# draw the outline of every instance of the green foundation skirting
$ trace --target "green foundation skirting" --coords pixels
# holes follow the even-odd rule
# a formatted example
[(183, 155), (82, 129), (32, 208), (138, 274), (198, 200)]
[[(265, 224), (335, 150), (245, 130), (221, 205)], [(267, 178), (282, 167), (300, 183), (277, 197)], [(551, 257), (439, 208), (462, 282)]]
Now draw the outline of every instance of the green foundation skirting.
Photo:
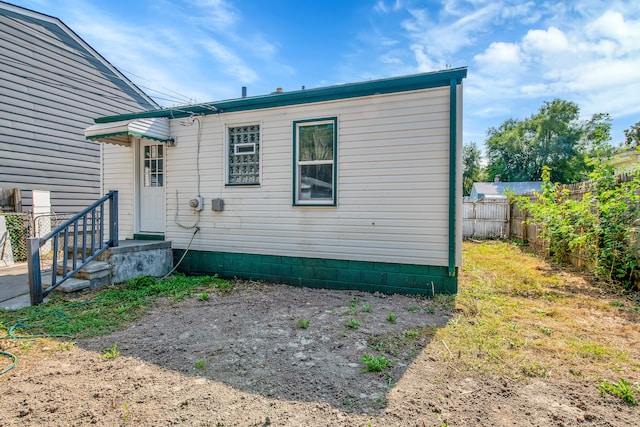
[(133, 234), (134, 240), (160, 240), (160, 241), (164, 240), (164, 234)]
[[(189, 251), (177, 270), (186, 274), (199, 275), (217, 275), (223, 278), (240, 278), (281, 283), (297, 286), (316, 288), (360, 290), (370, 292), (413, 294), (432, 296), (436, 294), (457, 294), (458, 271), (456, 267), (454, 277), (449, 276), (447, 266), (430, 266), (406, 264), (309, 258), (215, 252)], [(183, 256), (184, 250), (173, 249), (174, 264)]]

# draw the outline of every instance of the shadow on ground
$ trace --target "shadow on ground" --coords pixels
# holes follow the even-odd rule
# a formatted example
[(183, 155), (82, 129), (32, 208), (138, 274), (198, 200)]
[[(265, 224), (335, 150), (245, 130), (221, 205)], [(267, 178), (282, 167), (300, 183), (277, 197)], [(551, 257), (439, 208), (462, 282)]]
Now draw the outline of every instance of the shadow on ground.
[[(82, 341), (79, 345), (97, 352), (117, 344), (121, 355), (139, 358), (167, 369), (224, 383), (240, 390), (278, 399), (313, 402), (325, 402), (337, 408), (351, 412), (373, 412), (384, 409), (389, 391), (402, 376), (417, 354), (428, 344), (436, 330), (446, 324), (451, 313), (437, 306), (433, 300), (394, 295), (389, 296), (359, 292), (299, 288), (282, 285), (250, 284), (225, 293), (212, 293), (207, 299), (195, 297), (179, 302), (161, 300), (147, 315), (125, 330), (111, 335)], [(372, 356), (384, 356), (394, 364), (378, 372), (367, 372), (362, 360), (365, 354)], [(306, 329), (300, 326), (308, 320)]]

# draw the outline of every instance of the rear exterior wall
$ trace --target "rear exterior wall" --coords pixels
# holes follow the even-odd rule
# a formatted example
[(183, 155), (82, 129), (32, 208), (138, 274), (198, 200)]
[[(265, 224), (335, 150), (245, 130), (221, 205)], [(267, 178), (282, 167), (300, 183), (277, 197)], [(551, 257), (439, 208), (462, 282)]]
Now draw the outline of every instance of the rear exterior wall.
[[(274, 257), (298, 257), (302, 259), (341, 260), (390, 264), (446, 267), (448, 263), (449, 185), (449, 87), (318, 103), (292, 107), (204, 116), (196, 120), (176, 119), (171, 121), (171, 133), (177, 144), (167, 152), (167, 237), (176, 249), (186, 249), (193, 233), (176, 224), (199, 226), (189, 250), (202, 252), (263, 255)], [(293, 206), (293, 121), (337, 117), (338, 136), (337, 151), (337, 206)], [(261, 186), (226, 186), (226, 126), (255, 123), (261, 126)], [(205, 198), (205, 210), (194, 215), (187, 202), (199, 194)], [(224, 212), (211, 211), (212, 198), (223, 198)], [(200, 136), (199, 150), (197, 146), (198, 132)]]
[[(457, 292), (457, 271), (461, 258), (461, 235), (456, 238), (456, 274), (448, 273), (449, 253), (449, 228), (450, 88), (439, 88), (250, 111), (214, 114), (169, 121), (175, 145), (166, 149), (166, 239), (172, 242), (175, 263), (188, 251), (179, 269), (187, 273), (240, 277), (277, 281), (304, 286), (424, 294)], [(293, 206), (293, 127), (295, 121), (337, 117), (337, 206)], [(260, 186), (227, 186), (227, 126), (260, 124)], [(136, 231), (134, 214), (135, 190), (133, 168), (134, 148), (105, 144), (105, 190), (120, 190), (120, 238), (131, 238)], [(189, 206), (189, 200), (199, 195), (205, 199), (204, 210), (195, 214)], [(224, 211), (216, 212), (211, 209), (211, 199), (224, 199)], [(458, 134), (457, 159), (463, 151)], [(460, 202), (457, 217), (462, 218)], [(454, 104), (461, 108), (461, 98)]]

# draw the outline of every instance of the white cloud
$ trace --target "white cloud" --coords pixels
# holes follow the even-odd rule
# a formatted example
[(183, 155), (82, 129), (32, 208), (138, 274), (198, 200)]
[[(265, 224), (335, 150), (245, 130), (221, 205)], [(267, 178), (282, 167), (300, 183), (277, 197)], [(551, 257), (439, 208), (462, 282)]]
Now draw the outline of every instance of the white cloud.
[(197, 13), (189, 16), (193, 23), (200, 26), (206, 26), (208, 29), (216, 31), (226, 31), (235, 27), (241, 19), (240, 14), (233, 5), (224, 0), (189, 0), (188, 3), (196, 9)]
[(428, 52), (432, 55), (439, 56), (441, 60), (445, 60), (446, 55), (457, 52), (463, 47), (471, 45), (474, 41), (476, 33), (484, 30), (486, 26), (499, 11), (499, 4), (490, 4), (452, 21), (446, 19), (434, 20), (430, 18), (428, 12), (423, 9), (409, 9), (412, 19), (404, 21), (402, 25), (407, 31), (415, 44), (421, 45)]
[(394, 56), (391, 52), (386, 54), (380, 55), (377, 60), (384, 64), (399, 64), (397, 65), (403, 64), (403, 62), (398, 56)]
[(380, 14), (386, 14), (391, 12), (400, 10), (402, 7), (402, 1), (400, 0), (391, 1), (391, 6), (388, 6), (386, 0), (378, 0), (373, 8), (373, 10)]
[(243, 63), (243, 61), (229, 49), (224, 46), (215, 40), (210, 39), (198, 42), (215, 58), (217, 62), (221, 63), (223, 69), (222, 71), (231, 76), (235, 76), (240, 81), (244, 83), (249, 83), (253, 82), (258, 78), (256, 73)]
[(518, 44), (501, 42), (494, 42), (485, 51), (475, 56), (474, 59), (479, 65), (481, 69), (486, 71), (490, 70), (494, 72), (501, 72), (504, 70), (508, 70), (517, 71), (513, 68), (520, 68), (523, 60), (520, 46)]
[(616, 120), (632, 117), (636, 122), (640, 109), (636, 94), (640, 92), (640, 23), (637, 18), (640, 8), (636, 7), (635, 14), (625, 15), (624, 8), (619, 8), (614, 4), (599, 4), (597, 11), (593, 2), (579, 4), (580, 10), (588, 11), (589, 15), (582, 15), (559, 5), (552, 15), (545, 15), (544, 26), (531, 28), (526, 33), (514, 38), (494, 38), (487, 47), (475, 54), (465, 86), (465, 106), (469, 115), (476, 118), (493, 116), (497, 123), (509, 117), (523, 117), (534, 112), (543, 101), (558, 98), (570, 100), (580, 105), (582, 117), (588, 117), (595, 113), (610, 113), (614, 119), (614, 132)]
[(520, 3), (513, 5), (505, 5), (501, 10), (501, 17), (505, 20), (512, 20), (516, 19), (527, 24), (532, 24), (538, 21), (542, 16), (542, 14), (535, 2), (529, 1), (530, 2)]
[(424, 47), (418, 44), (411, 45), (411, 49), (414, 53), (414, 54), (419, 72), (425, 72), (432, 71), (438, 69), (445, 68), (441, 63), (434, 62), (425, 51)]
[(585, 29), (590, 39), (595, 40), (600, 40), (610, 48), (615, 46), (615, 50), (609, 52), (618, 56), (623, 56), (640, 50), (640, 20), (625, 20), (623, 15), (619, 12), (607, 11), (595, 21), (587, 25)]
[(522, 41), (523, 50), (532, 54), (537, 54), (545, 56), (561, 54), (567, 51), (569, 47), (569, 43), (564, 33), (556, 27), (551, 27), (546, 30), (530, 30), (525, 36)]

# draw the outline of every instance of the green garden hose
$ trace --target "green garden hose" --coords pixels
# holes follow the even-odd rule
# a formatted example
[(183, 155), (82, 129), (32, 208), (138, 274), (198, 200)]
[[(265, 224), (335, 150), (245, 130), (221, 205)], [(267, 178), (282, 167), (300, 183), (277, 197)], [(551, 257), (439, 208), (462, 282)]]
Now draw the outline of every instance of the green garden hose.
[[(6, 335), (1, 337), (0, 340), (5, 339), (30, 339), (32, 340), (45, 337), (60, 338), (62, 337), (74, 339), (74, 335), (64, 334), (45, 334), (23, 335), (16, 335), (16, 329), (31, 329), (38, 326), (28, 324), (31, 322), (50, 316), (54, 316), (56, 319), (50, 323), (55, 326), (59, 326), (64, 324), (68, 321), (69, 317), (67, 314), (60, 312), (51, 312), (49, 313), (44, 313), (19, 320), (16, 324), (10, 327)], [(11, 364), (6, 368), (0, 372), (1, 376), (12, 369), (17, 365), (18, 357), (11, 353), (0, 351), (0, 355), (7, 357), (11, 359)]]
[(12, 360), (12, 362), (8, 367), (1, 371), (0, 370), (0, 375), (2, 375), (9, 371), (14, 367), (15, 367), (18, 361), (18, 357), (10, 353), (2, 351), (0, 351), (0, 355), (8, 357)]

